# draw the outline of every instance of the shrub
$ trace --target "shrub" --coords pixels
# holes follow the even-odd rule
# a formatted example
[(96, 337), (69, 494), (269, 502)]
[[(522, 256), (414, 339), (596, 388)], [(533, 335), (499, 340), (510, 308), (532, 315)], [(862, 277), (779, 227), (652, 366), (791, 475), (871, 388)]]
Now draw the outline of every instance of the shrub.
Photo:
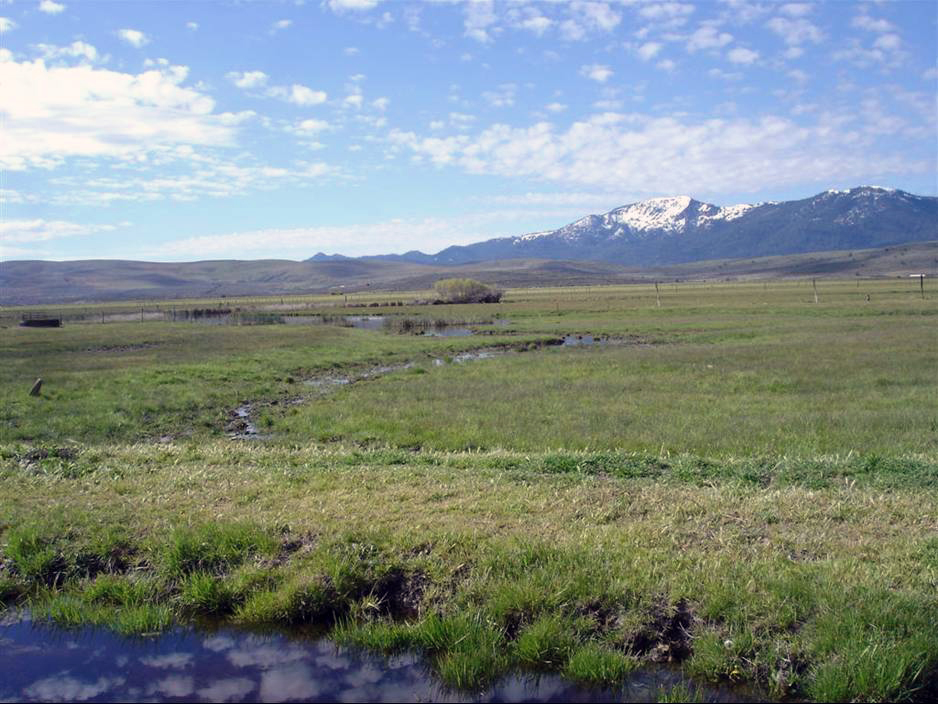
[(434, 289), (442, 301), (449, 303), (480, 303), (499, 302), (502, 296), (502, 292), (479, 281), (472, 279), (451, 278), (437, 281), (434, 285)]

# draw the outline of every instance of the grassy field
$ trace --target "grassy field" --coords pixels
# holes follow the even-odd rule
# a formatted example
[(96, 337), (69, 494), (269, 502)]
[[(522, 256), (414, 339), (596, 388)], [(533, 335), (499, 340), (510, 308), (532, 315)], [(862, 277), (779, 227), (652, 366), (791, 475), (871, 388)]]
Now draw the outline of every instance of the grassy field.
[[(818, 282), (799, 282), (774, 283), (510, 290), (503, 304), (482, 306), (403, 306), (373, 311), (403, 317), (508, 323), (478, 328), (492, 334), (445, 338), (321, 326), (222, 326), (164, 322), (76, 324), (53, 330), (5, 328), (0, 342), (0, 459), (1, 595), (63, 625), (100, 621), (129, 634), (157, 630), (174, 621), (211, 616), (252, 624), (317, 624), (345, 641), (385, 651), (419, 649), (451, 685), (473, 688), (512, 668), (546, 669), (591, 682), (614, 682), (645, 662), (668, 662), (703, 680), (753, 683), (771, 696), (793, 695), (820, 701), (926, 699), (938, 688), (938, 306), (906, 282)], [(230, 440), (232, 409), (247, 405), (261, 435), (253, 440)], [(547, 344), (566, 334), (603, 336), (606, 343), (576, 348)], [(343, 313), (335, 298), (321, 297), (317, 312)], [(462, 362), (460, 353), (491, 347), (492, 357)], [(27, 396), (32, 381), (42, 376), (42, 396)]]

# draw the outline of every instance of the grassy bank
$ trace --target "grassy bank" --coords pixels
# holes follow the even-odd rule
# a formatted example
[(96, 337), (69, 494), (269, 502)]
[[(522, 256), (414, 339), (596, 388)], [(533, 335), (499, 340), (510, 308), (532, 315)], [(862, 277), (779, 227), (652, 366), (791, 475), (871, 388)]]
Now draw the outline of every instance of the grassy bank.
[[(555, 671), (586, 681), (611, 682), (648, 662), (667, 662), (705, 680), (756, 683), (772, 696), (792, 695), (818, 700), (926, 699), (938, 679), (938, 306), (894, 282), (821, 284), (817, 305), (809, 282), (661, 287), (661, 307), (650, 286), (512, 291), (498, 306), (433, 306), (434, 319), (509, 321), (482, 336), (439, 338), (322, 326), (220, 326), (158, 322), (71, 325), (54, 330), (4, 329), (0, 342), (0, 594), (6, 604), (21, 604), (57, 624), (102, 623), (126, 633), (150, 633), (178, 620), (221, 618), (248, 624), (314, 624), (342, 640), (384, 651), (418, 649), (447, 683), (473, 688), (514, 667)], [(250, 442), (230, 440), (231, 411), (245, 405), (264, 437)], [(606, 345), (567, 349), (543, 343), (568, 333), (609, 336)], [(460, 353), (486, 346), (500, 354), (462, 363)], [(407, 319), (428, 314), (425, 306), (394, 308)], [(39, 375), (45, 380), (41, 397), (25, 393)]]
[[(125, 632), (152, 631), (180, 618), (220, 616), (251, 624), (317, 624), (343, 640), (386, 651), (413, 647), (426, 653), (445, 682), (474, 687), (515, 666), (550, 669), (591, 681), (610, 681), (645, 661), (672, 662), (707, 680), (755, 681), (777, 696), (793, 692), (818, 700), (909, 699), (933, 678), (938, 661), (938, 599), (938, 465), (910, 457), (896, 484), (846, 458), (791, 462), (754, 477), (747, 462), (707, 463), (698, 458), (618, 457), (619, 472), (595, 469), (616, 464), (607, 454), (426, 453), (266, 448), (225, 443), (196, 447), (103, 447), (72, 458), (28, 459), (7, 448), (3, 461), (4, 597), (62, 625), (101, 621)], [(654, 468), (628, 477), (628, 466)]]

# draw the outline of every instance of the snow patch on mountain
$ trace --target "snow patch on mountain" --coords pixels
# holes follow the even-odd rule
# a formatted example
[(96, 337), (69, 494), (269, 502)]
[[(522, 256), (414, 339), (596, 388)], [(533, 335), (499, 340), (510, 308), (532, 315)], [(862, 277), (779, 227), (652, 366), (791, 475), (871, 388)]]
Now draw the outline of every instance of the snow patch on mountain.
[(663, 230), (668, 232), (683, 231), (686, 226), (686, 218), (680, 217), (688, 208), (693, 199), (688, 196), (677, 196), (675, 197), (655, 198), (622, 207), (608, 213), (606, 217), (609, 221), (629, 227), (633, 231)]
[(515, 242), (522, 241), (526, 241), (536, 239), (540, 237), (552, 234), (556, 231), (554, 230), (549, 230), (547, 231), (542, 231), (530, 233), (525, 234), (517, 237)]

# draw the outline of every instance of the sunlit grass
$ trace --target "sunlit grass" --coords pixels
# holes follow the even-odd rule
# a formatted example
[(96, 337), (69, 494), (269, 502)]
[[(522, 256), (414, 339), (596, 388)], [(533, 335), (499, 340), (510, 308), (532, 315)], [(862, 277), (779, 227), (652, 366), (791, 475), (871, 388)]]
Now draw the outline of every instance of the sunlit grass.
[[(450, 686), (478, 688), (513, 668), (559, 672), (580, 681), (615, 685), (637, 667), (668, 659), (702, 681), (752, 682), (771, 695), (830, 700), (914, 699), (938, 670), (938, 402), (938, 306), (909, 296), (900, 282), (822, 283), (819, 305), (805, 283), (662, 286), (660, 309), (651, 286), (511, 291), (498, 306), (435, 306), (432, 317), (464, 320), (509, 319), (498, 335), (445, 339), (317, 326), (220, 327), (155, 323), (68, 326), (59, 330), (6, 329), (0, 340), (0, 601), (30, 608), (35, 618), (65, 627), (93, 624), (134, 635), (158, 632), (186, 619), (226, 618), (248, 626), (300, 626), (324, 629), (342, 642), (385, 652), (419, 651)], [(302, 380), (405, 362), (415, 366), (322, 394)], [(266, 439), (247, 443), (225, 438), (229, 410), (251, 401)], [(526, 347), (568, 332), (611, 335), (623, 344), (580, 349)], [(471, 364), (453, 361), (459, 350), (509, 343), (518, 351)], [(695, 689), (660, 691), (662, 702), (699, 696)], [(46, 380), (39, 399), (25, 395), (36, 375)], [(428, 315), (417, 306), (393, 309), (405, 316)]]

